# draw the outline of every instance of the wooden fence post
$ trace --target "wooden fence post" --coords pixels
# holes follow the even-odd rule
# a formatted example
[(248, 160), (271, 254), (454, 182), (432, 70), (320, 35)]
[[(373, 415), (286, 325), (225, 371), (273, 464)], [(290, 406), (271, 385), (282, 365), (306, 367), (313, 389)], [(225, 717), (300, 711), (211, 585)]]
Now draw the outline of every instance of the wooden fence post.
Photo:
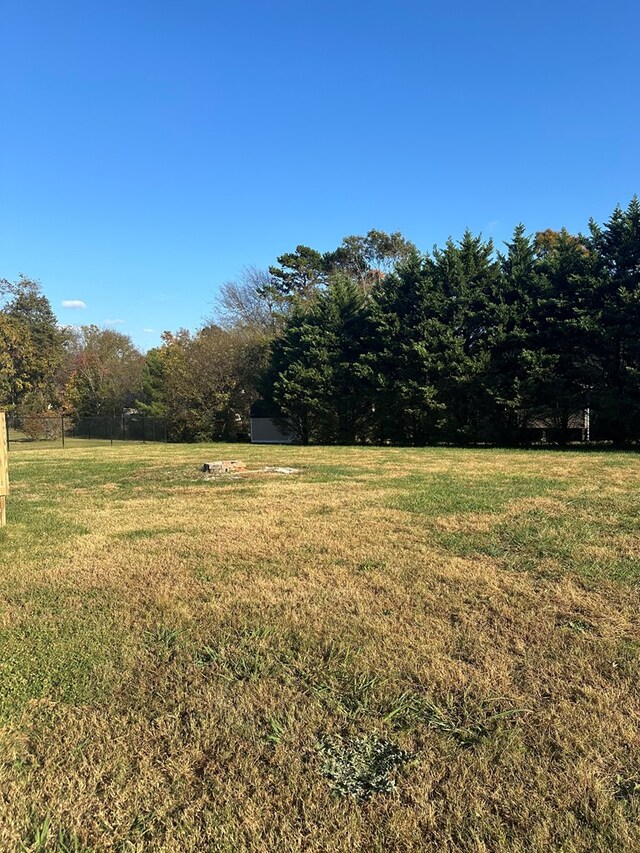
[(0, 411), (0, 527), (6, 525), (6, 502), (9, 489), (8, 464), (8, 446), (6, 424), (6, 416), (4, 411)]

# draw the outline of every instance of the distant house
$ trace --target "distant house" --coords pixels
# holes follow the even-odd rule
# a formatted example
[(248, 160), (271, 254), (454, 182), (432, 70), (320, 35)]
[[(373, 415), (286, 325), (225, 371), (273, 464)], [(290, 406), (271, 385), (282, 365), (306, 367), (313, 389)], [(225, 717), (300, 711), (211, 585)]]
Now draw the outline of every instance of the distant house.
[(589, 441), (590, 437), (590, 409), (571, 411), (562, 416), (556, 414), (540, 415), (531, 419), (526, 426), (526, 433), (529, 440), (534, 442), (553, 443), (560, 441), (569, 441), (574, 442)]
[(282, 413), (275, 406), (260, 400), (253, 403), (250, 412), (251, 434), (251, 443), (276, 444), (291, 444), (294, 440), (294, 436), (286, 430), (282, 422), (278, 423)]

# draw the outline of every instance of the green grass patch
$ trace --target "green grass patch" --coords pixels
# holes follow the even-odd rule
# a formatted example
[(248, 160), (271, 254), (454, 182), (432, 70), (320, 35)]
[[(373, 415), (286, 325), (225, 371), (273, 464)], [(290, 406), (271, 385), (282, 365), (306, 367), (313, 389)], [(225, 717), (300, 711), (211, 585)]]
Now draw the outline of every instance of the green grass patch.
[(567, 488), (567, 484), (557, 479), (531, 476), (499, 475), (488, 477), (468, 477), (463, 474), (440, 473), (427, 475), (415, 474), (387, 481), (380, 481), (381, 486), (394, 488), (397, 492), (389, 504), (393, 508), (430, 517), (464, 513), (497, 513), (512, 501), (561, 493)]
[(0, 718), (7, 720), (24, 709), (30, 700), (41, 699), (73, 704), (101, 701), (105, 699), (117, 684), (128, 655), (127, 635), (118, 621), (115, 601), (102, 590), (80, 596), (67, 589), (36, 589), (8, 598), (12, 612), (21, 612), (23, 616), (10, 626), (0, 629)]
[(589, 580), (606, 579), (635, 585), (640, 583), (640, 557), (621, 548), (616, 541), (616, 535), (628, 526), (624, 520), (612, 524), (609, 519), (592, 515), (585, 516), (570, 507), (563, 514), (553, 515), (534, 509), (503, 521), (498, 520), (488, 531), (462, 530), (451, 532), (438, 531), (434, 533), (435, 540), (448, 551), (467, 557), (482, 555), (498, 558), (505, 569), (516, 571), (531, 571), (551, 577), (573, 572)]
[(184, 527), (161, 527), (157, 528), (143, 528), (118, 532), (114, 534), (115, 538), (130, 541), (147, 540), (164, 537), (169, 537), (175, 534), (184, 533)]

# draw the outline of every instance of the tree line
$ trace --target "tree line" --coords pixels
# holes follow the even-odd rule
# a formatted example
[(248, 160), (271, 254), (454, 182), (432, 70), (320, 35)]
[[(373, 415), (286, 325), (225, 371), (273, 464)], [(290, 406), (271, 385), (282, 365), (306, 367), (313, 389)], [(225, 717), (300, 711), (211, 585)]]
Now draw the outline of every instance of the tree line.
[(117, 413), (124, 407), (167, 418), (171, 439), (187, 441), (246, 438), (251, 402), (264, 398), (279, 421), (301, 442), (429, 444), (435, 443), (520, 445), (539, 435), (541, 424), (560, 444), (570, 439), (582, 413), (588, 410), (591, 438), (623, 445), (640, 440), (640, 203), (635, 196), (625, 209), (617, 207), (603, 226), (591, 220), (586, 234), (547, 230), (531, 235), (519, 224), (504, 247), (496, 251), (492, 241), (466, 231), (461, 239), (423, 253), (402, 235), (373, 230), (364, 236), (347, 236), (335, 250), (323, 253), (302, 244), (265, 270), (250, 268), (220, 288), (214, 316), (197, 331), (164, 332), (161, 345), (142, 355), (125, 334), (95, 327), (61, 328), (38, 284), (26, 279), (0, 284), (0, 406), (25, 410), (55, 409), (80, 415)]

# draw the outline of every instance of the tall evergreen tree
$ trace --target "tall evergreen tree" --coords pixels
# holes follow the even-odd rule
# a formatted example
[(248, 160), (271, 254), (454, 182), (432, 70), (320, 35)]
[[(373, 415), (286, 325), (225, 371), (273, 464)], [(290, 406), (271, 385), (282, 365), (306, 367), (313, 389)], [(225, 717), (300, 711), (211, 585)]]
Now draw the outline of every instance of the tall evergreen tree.
[(364, 438), (371, 426), (371, 370), (365, 357), (370, 329), (369, 310), (362, 292), (353, 280), (343, 276), (333, 278), (328, 288), (310, 308), (296, 310), (285, 325), (282, 335), (273, 343), (271, 364), (265, 395), (277, 405), (302, 441), (316, 440), (325, 443), (352, 443)]
[(535, 327), (529, 353), (531, 368), (529, 379), (529, 393), (541, 415), (554, 426), (560, 441), (564, 444), (568, 439), (571, 420), (587, 406), (591, 395), (600, 386), (602, 381), (598, 342), (601, 335), (597, 313), (593, 310), (598, 281), (594, 277), (594, 255), (583, 238), (572, 235), (563, 229), (559, 232), (546, 232), (538, 235), (539, 269), (542, 279), (541, 297), (532, 308), (532, 317)]
[(376, 389), (375, 420), (378, 440), (423, 445), (436, 437), (444, 406), (438, 400), (436, 384), (445, 369), (443, 358), (443, 343), (446, 333), (442, 320), (445, 307), (443, 295), (435, 286), (432, 263), (415, 252), (396, 272), (383, 279), (374, 291), (373, 316), (377, 332), (375, 345), (368, 357), (374, 371)]
[(626, 210), (616, 207), (609, 221), (601, 228), (591, 221), (590, 226), (591, 233), (590, 248), (597, 253), (597, 274), (599, 285), (594, 313), (600, 322), (602, 347), (600, 353), (603, 362), (604, 376), (599, 400), (602, 435), (621, 443), (640, 438), (640, 200), (635, 195)]
[(468, 229), (458, 245), (450, 239), (443, 250), (434, 249), (433, 273), (436, 284), (443, 296), (444, 310), (441, 321), (446, 329), (442, 357), (446, 369), (437, 382), (439, 402), (444, 405), (446, 413), (442, 435), (444, 439), (457, 442), (486, 440), (492, 432), (492, 408), (487, 383), (493, 344), (500, 336), (501, 313), (500, 308), (501, 275), (500, 264), (493, 258), (494, 248), (491, 240), (484, 241), (481, 236), (474, 237)]
[(534, 239), (526, 235), (525, 226), (520, 223), (514, 230), (512, 240), (506, 243), (506, 253), (499, 255), (501, 274), (496, 303), (497, 319), (492, 340), (490, 364), (486, 376), (486, 389), (493, 413), (492, 440), (500, 443), (513, 444), (524, 439), (524, 428), (538, 415), (538, 405), (533, 378), (539, 368), (534, 347), (536, 331), (536, 310), (542, 294), (543, 281), (538, 266), (538, 259)]

